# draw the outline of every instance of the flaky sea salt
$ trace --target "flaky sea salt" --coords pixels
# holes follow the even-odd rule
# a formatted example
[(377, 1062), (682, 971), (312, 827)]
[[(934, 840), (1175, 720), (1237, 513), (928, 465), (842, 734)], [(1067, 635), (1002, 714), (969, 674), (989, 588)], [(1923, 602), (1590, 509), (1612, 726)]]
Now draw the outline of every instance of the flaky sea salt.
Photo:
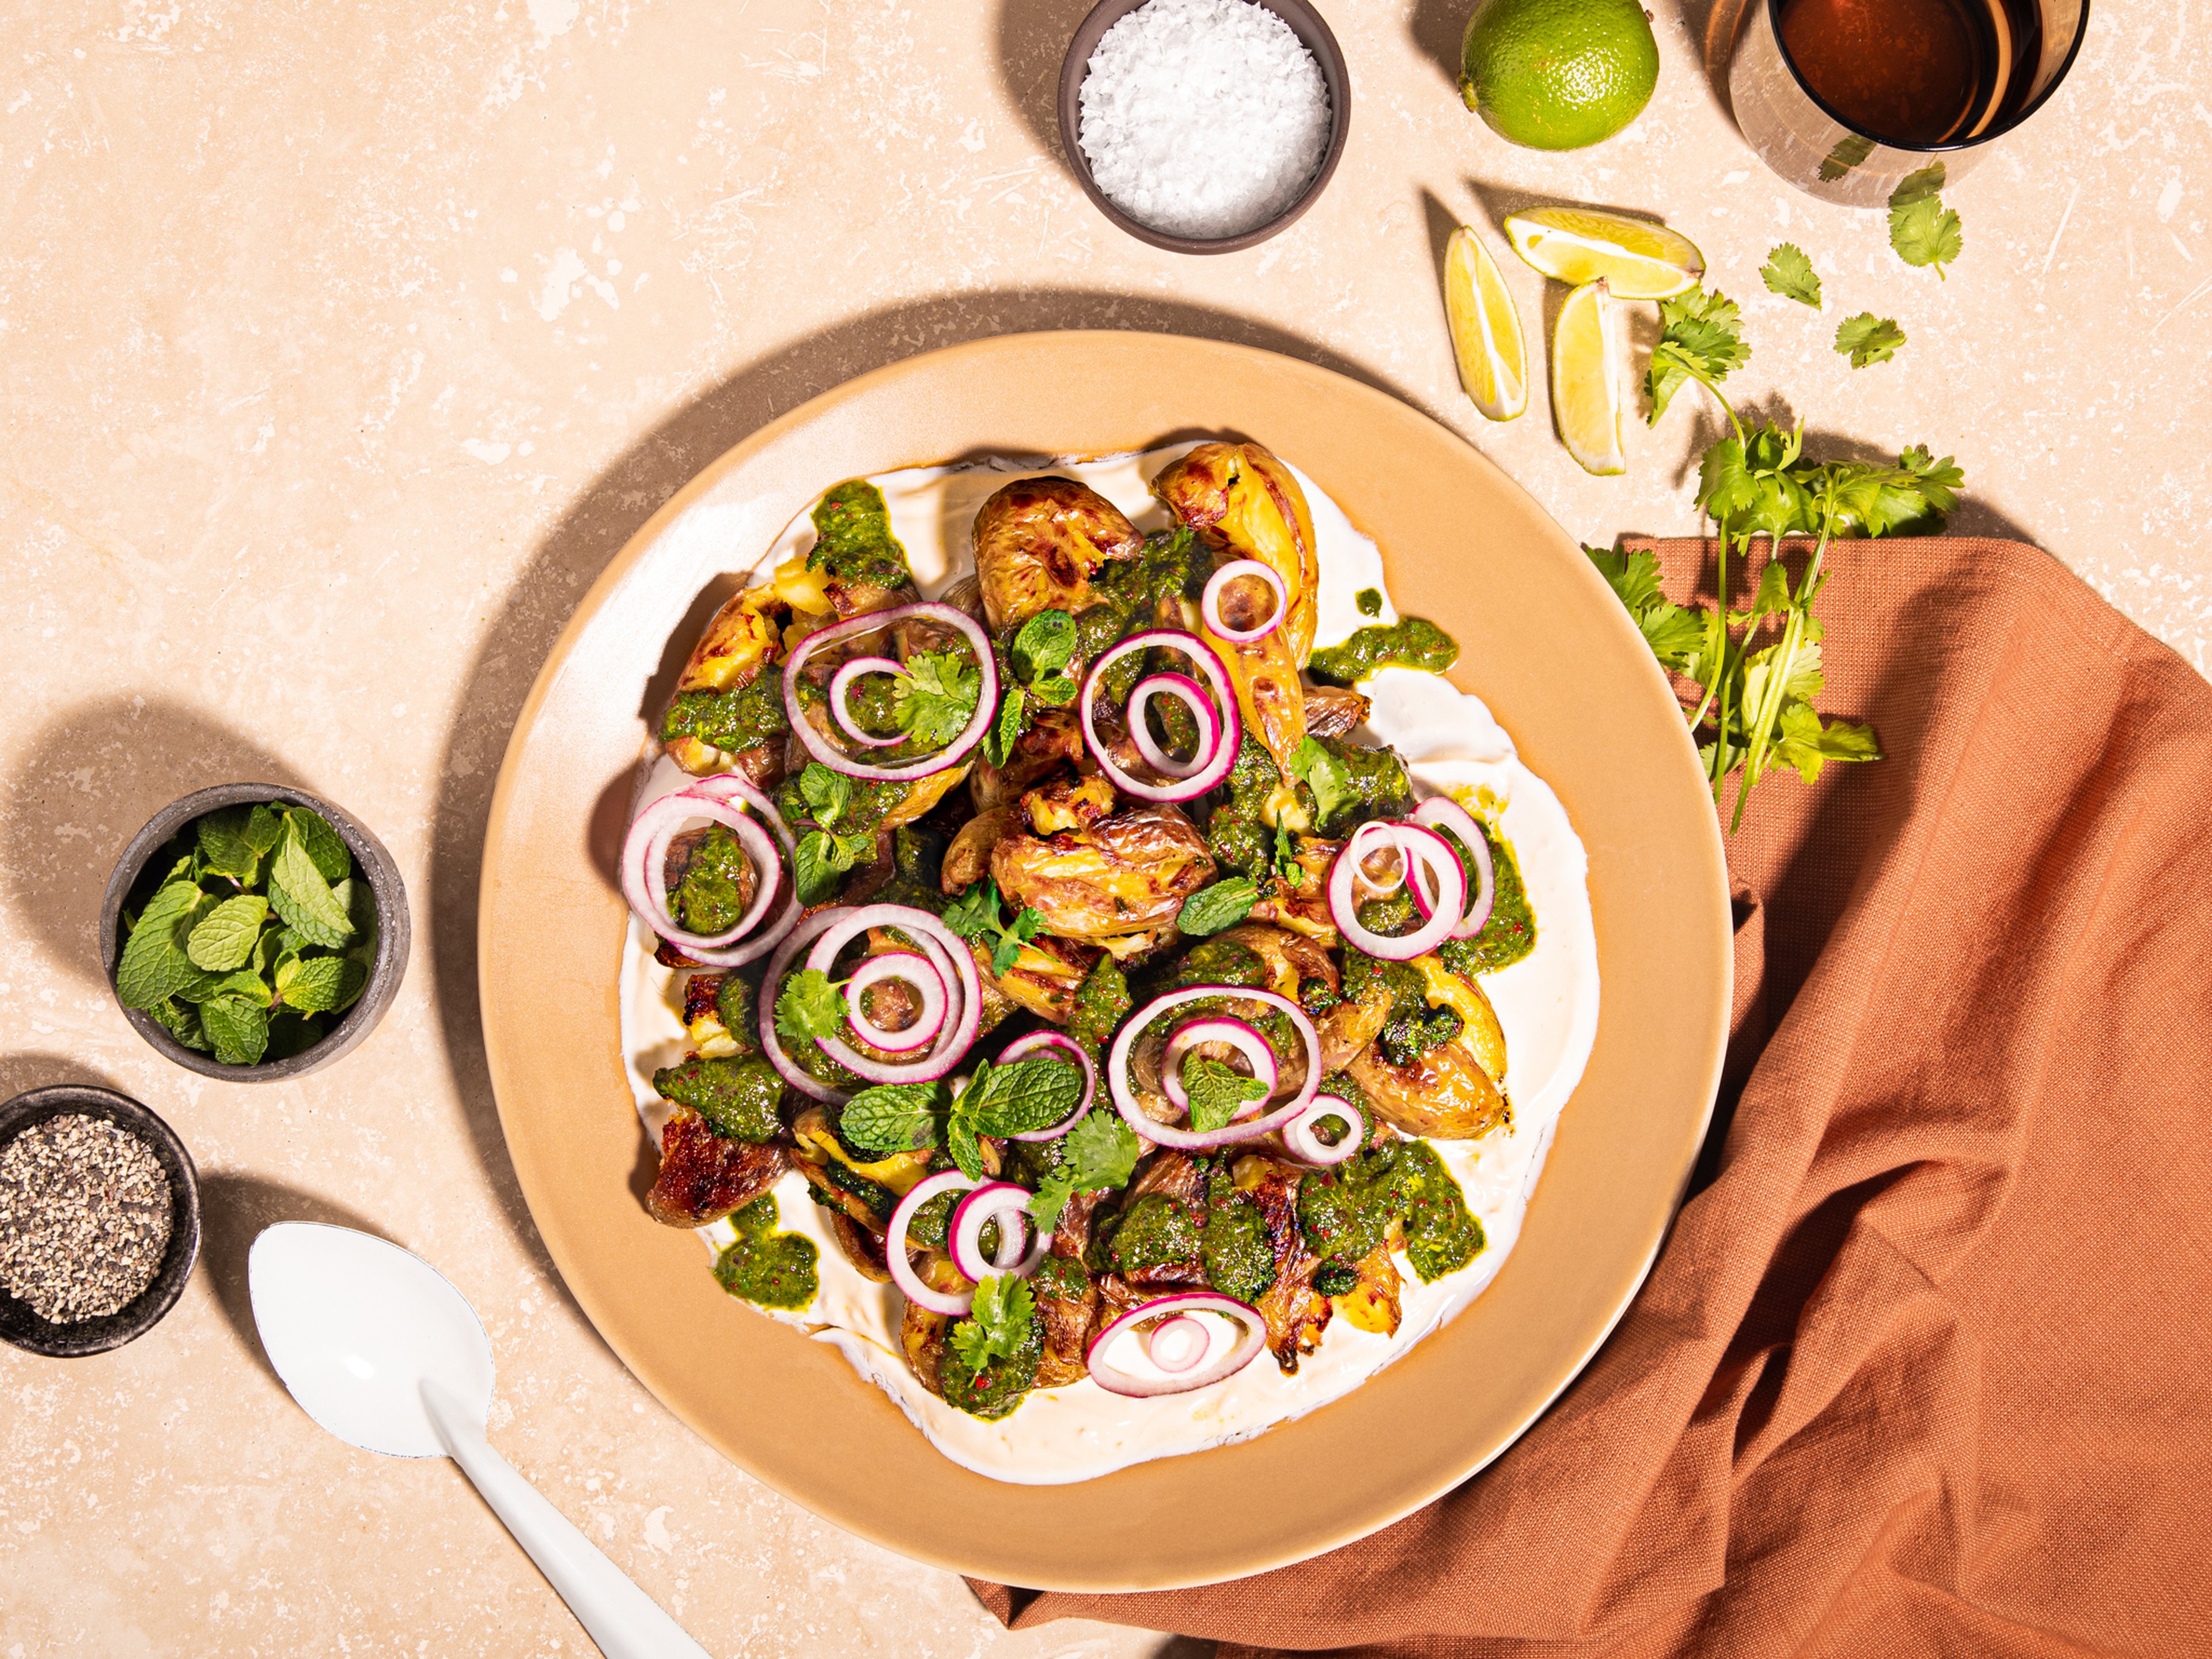
[(1107, 30), (1091, 58), (1080, 91), (1079, 143), (1098, 188), (1128, 216), (1166, 234), (1208, 240), (1233, 236), (1259, 227), (1291, 204), (1311, 180), (1327, 149), (1332, 112), (1321, 68), (1289, 26), (1266, 8), (1246, 0), (1149, 0)]

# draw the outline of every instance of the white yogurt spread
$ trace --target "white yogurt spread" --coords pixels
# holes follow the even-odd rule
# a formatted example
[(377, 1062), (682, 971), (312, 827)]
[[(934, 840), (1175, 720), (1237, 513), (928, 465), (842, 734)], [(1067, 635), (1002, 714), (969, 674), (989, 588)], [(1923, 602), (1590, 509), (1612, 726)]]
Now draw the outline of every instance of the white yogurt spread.
[[(903, 1300), (894, 1286), (869, 1282), (850, 1266), (801, 1174), (788, 1172), (775, 1187), (784, 1230), (802, 1232), (818, 1244), (821, 1291), (814, 1304), (796, 1313), (769, 1312), (837, 1346), (861, 1375), (881, 1387), (942, 1453), (968, 1468), (1008, 1483), (1059, 1484), (1093, 1478), (1131, 1464), (1249, 1437), (1345, 1395), (1462, 1310), (1490, 1283), (1513, 1248), (1560, 1113), (1581, 1077), (1596, 1033), (1600, 986), (1584, 850), (1555, 793), (1526, 766), (1483, 703), (1436, 674), (1386, 667), (1361, 685), (1374, 703), (1364, 735), (1395, 746), (1422, 794), (1449, 792), (1470, 803), (1480, 790), (1503, 805), (1495, 822), (1516, 856), (1535, 921), (1538, 942), (1527, 957), (1481, 979), (1506, 1037), (1512, 1125), (1475, 1141), (1432, 1141), (1482, 1226), (1487, 1246), (1468, 1267), (1424, 1285), (1401, 1256), (1402, 1321), (1388, 1339), (1335, 1319), (1294, 1376), (1285, 1376), (1265, 1352), (1231, 1379), (1186, 1395), (1132, 1400), (1089, 1381), (1033, 1392), (1006, 1419), (988, 1423), (955, 1409), (927, 1391), (905, 1362), (899, 1339)], [(1050, 473), (1079, 478), (1119, 507), (1141, 532), (1169, 524), (1147, 482), (1191, 444), (1132, 455), (1035, 465), (1005, 460), (874, 475), (922, 593), (932, 599), (973, 568), (971, 526), (983, 501), (1015, 477)], [(669, 1109), (651, 1087), (654, 1070), (679, 1062), (690, 1046), (680, 1017), (683, 973), (656, 963), (647, 931), (631, 917), (621, 975), (621, 1030), (625, 1063), (641, 1116), (656, 1138)], [(1378, 548), (1295, 465), (1313, 514), (1320, 572), (1316, 645), (1335, 644), (1369, 623), (1394, 621)], [(751, 571), (754, 585), (815, 539), (808, 513), (799, 514)], [(647, 766), (635, 805), (684, 786), (689, 780), (665, 757)], [(1369, 587), (1385, 592), (1380, 616), (1362, 617), (1354, 595)], [(717, 1251), (733, 1237), (726, 1221), (701, 1233)]]

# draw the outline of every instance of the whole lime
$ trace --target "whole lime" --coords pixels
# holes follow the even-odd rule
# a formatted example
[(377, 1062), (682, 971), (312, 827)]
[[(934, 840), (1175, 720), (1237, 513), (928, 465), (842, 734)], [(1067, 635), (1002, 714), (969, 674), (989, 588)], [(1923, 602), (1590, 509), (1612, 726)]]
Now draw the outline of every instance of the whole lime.
[(1642, 112), (1656, 84), (1659, 60), (1650, 24), (1638, 0), (1479, 0), (1463, 37), (1461, 90), (1467, 105), (1509, 142), (1541, 149), (1571, 149), (1597, 143), (1622, 130)]

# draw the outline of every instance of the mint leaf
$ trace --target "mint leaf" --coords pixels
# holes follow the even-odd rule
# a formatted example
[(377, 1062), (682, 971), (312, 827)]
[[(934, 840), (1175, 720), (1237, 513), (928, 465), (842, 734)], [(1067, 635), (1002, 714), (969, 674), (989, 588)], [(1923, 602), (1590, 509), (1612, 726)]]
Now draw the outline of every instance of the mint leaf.
[(248, 812), (241, 830), (242, 837), (257, 854), (265, 855), (274, 850), (283, 837), (284, 830), (283, 822), (275, 806), (256, 805)]
[(1260, 1079), (1237, 1072), (1223, 1061), (1185, 1055), (1181, 1077), (1189, 1097), (1189, 1128), (1199, 1133), (1208, 1133), (1225, 1127), (1246, 1103), (1265, 1098), (1269, 1091)]
[(1258, 888), (1250, 878), (1238, 875), (1215, 883), (1195, 892), (1184, 901), (1178, 914), (1177, 925), (1182, 933), (1198, 937), (1218, 933), (1243, 921), (1258, 900)]
[(371, 973), (369, 963), (351, 951), (343, 960), (343, 971), (336, 1000), (329, 1012), (342, 1012), (355, 1002), (365, 989)]
[(1057, 676), (1074, 657), (1079, 642), (1078, 630), (1072, 615), (1062, 610), (1047, 610), (1028, 619), (1015, 634), (1008, 656), (1016, 676), (1024, 683)]
[(270, 986), (260, 975), (247, 969), (239, 969), (210, 980), (196, 994), (190, 991), (179, 994), (203, 1003), (221, 998), (235, 997), (261, 1007), (268, 1007), (274, 999)]
[(270, 1018), (267, 1058), (282, 1059), (306, 1051), (321, 1039), (323, 1030), (321, 1022), (316, 1018), (301, 1016), (280, 1007)]
[(795, 848), (795, 881), (799, 898), (807, 904), (818, 904), (831, 896), (837, 887), (837, 877), (854, 867), (857, 848), (864, 845), (872, 856), (876, 839), (872, 831), (848, 838), (815, 829), (799, 836)]
[(252, 1065), (258, 1062), (268, 1047), (269, 1016), (266, 1009), (234, 996), (210, 1000), (199, 1010), (204, 1028), (212, 1043), (215, 1057), (219, 1062), (229, 1065)]
[(1000, 1138), (1042, 1130), (1066, 1118), (1081, 1101), (1085, 1075), (1079, 1066), (1050, 1058), (1035, 1057), (1007, 1066), (979, 1067), (977, 1077), (954, 1108), (955, 1113), (973, 1123), (978, 1133)]
[(276, 993), (285, 1004), (304, 1015), (325, 1012), (337, 1007), (348, 963), (343, 959), (333, 956), (289, 961), (278, 969), (274, 981)]
[(1304, 738), (1289, 757), (1290, 769), (1310, 787), (1316, 805), (1316, 828), (1333, 821), (1340, 807), (1357, 804), (1349, 771), (1341, 761), (1315, 738)]
[(957, 1168), (972, 1181), (981, 1182), (988, 1178), (975, 1128), (968, 1120), (956, 1113), (948, 1124), (947, 1147)]
[(1768, 290), (1818, 310), (1821, 305), (1821, 283), (1808, 257), (1795, 244), (1785, 242), (1772, 248), (1759, 274)]
[(242, 894), (220, 902), (193, 927), (184, 945), (187, 956), (196, 967), (211, 973), (224, 974), (245, 966), (252, 957), (268, 913), (267, 901), (258, 895)]
[(837, 1036), (845, 1025), (845, 1010), (842, 996), (823, 971), (809, 968), (801, 969), (787, 979), (775, 1002), (775, 1027), (780, 1036), (791, 1044), (811, 1042), (817, 1037)]
[(799, 792), (817, 823), (825, 828), (834, 827), (851, 800), (852, 783), (849, 779), (817, 762), (810, 762), (799, 779)]
[(1906, 334), (1893, 319), (1877, 319), (1869, 312), (1862, 312), (1844, 319), (1838, 326), (1834, 349), (1849, 358), (1854, 370), (1890, 359), (1906, 341)]
[(929, 748), (943, 748), (959, 737), (975, 714), (981, 692), (981, 672), (973, 659), (960, 653), (920, 653), (906, 662), (907, 678), (894, 687), (894, 706), (900, 726), (917, 743)]
[(1006, 687), (994, 721), (986, 732), (981, 744), (987, 760), (994, 767), (1006, 767), (1024, 728), (1028, 693), (1018, 684)]
[(969, 1316), (953, 1327), (951, 1336), (952, 1345), (971, 1372), (985, 1371), (994, 1358), (1013, 1356), (1030, 1337), (1034, 1316), (1034, 1293), (1026, 1280), (1012, 1274), (988, 1274), (979, 1283)]
[(838, 1127), (839, 1136), (855, 1148), (887, 1154), (922, 1149), (938, 1144), (938, 1117), (945, 1111), (949, 1090), (942, 1081), (878, 1085), (858, 1091), (844, 1104)]
[(200, 1052), (210, 1052), (212, 1046), (204, 1029), (198, 1009), (191, 1006), (166, 999), (154, 1004), (147, 1012), (182, 1046)]
[(118, 999), (125, 1007), (146, 1010), (199, 981), (203, 976), (186, 954), (180, 937), (204, 896), (194, 883), (173, 880), (158, 890), (140, 915), (127, 940), (118, 961), (116, 986)]
[(352, 923), (296, 830), (296, 819), (276, 853), (270, 869), (269, 897), (272, 907), (292, 929), (312, 943), (332, 948), (343, 947), (353, 935)]
[(246, 832), (251, 814), (249, 808), (240, 806), (216, 811), (198, 820), (196, 829), (196, 845), (204, 870), (230, 878), (242, 886), (253, 884), (258, 875), (261, 853), (249, 840)]
[(307, 807), (286, 807), (282, 815), (289, 831), (296, 836), (310, 860), (328, 884), (343, 881), (352, 872), (351, 856), (342, 837), (324, 818)]

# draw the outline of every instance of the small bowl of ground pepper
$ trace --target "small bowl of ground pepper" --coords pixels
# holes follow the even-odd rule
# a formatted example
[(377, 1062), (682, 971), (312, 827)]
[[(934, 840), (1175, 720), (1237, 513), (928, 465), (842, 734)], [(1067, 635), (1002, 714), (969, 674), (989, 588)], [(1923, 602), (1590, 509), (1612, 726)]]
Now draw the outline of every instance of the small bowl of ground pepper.
[(396, 997), (410, 952), (410, 924), (404, 882), (388, 851), (360, 820), (325, 799), (279, 785), (241, 783), (203, 789), (171, 804), (141, 829), (119, 859), (106, 888), (100, 924), (100, 946), (118, 1001), (139, 1036), (172, 1060), (197, 1073), (229, 1081), (275, 1081), (301, 1077), (338, 1060), (366, 1039)]
[(28, 1091), (0, 1105), (0, 1339), (33, 1353), (56, 1358), (83, 1357), (119, 1348), (157, 1324), (180, 1297), (197, 1259), (201, 1237), (197, 1169), (185, 1145), (157, 1115), (133, 1099), (100, 1087), (62, 1085)]

